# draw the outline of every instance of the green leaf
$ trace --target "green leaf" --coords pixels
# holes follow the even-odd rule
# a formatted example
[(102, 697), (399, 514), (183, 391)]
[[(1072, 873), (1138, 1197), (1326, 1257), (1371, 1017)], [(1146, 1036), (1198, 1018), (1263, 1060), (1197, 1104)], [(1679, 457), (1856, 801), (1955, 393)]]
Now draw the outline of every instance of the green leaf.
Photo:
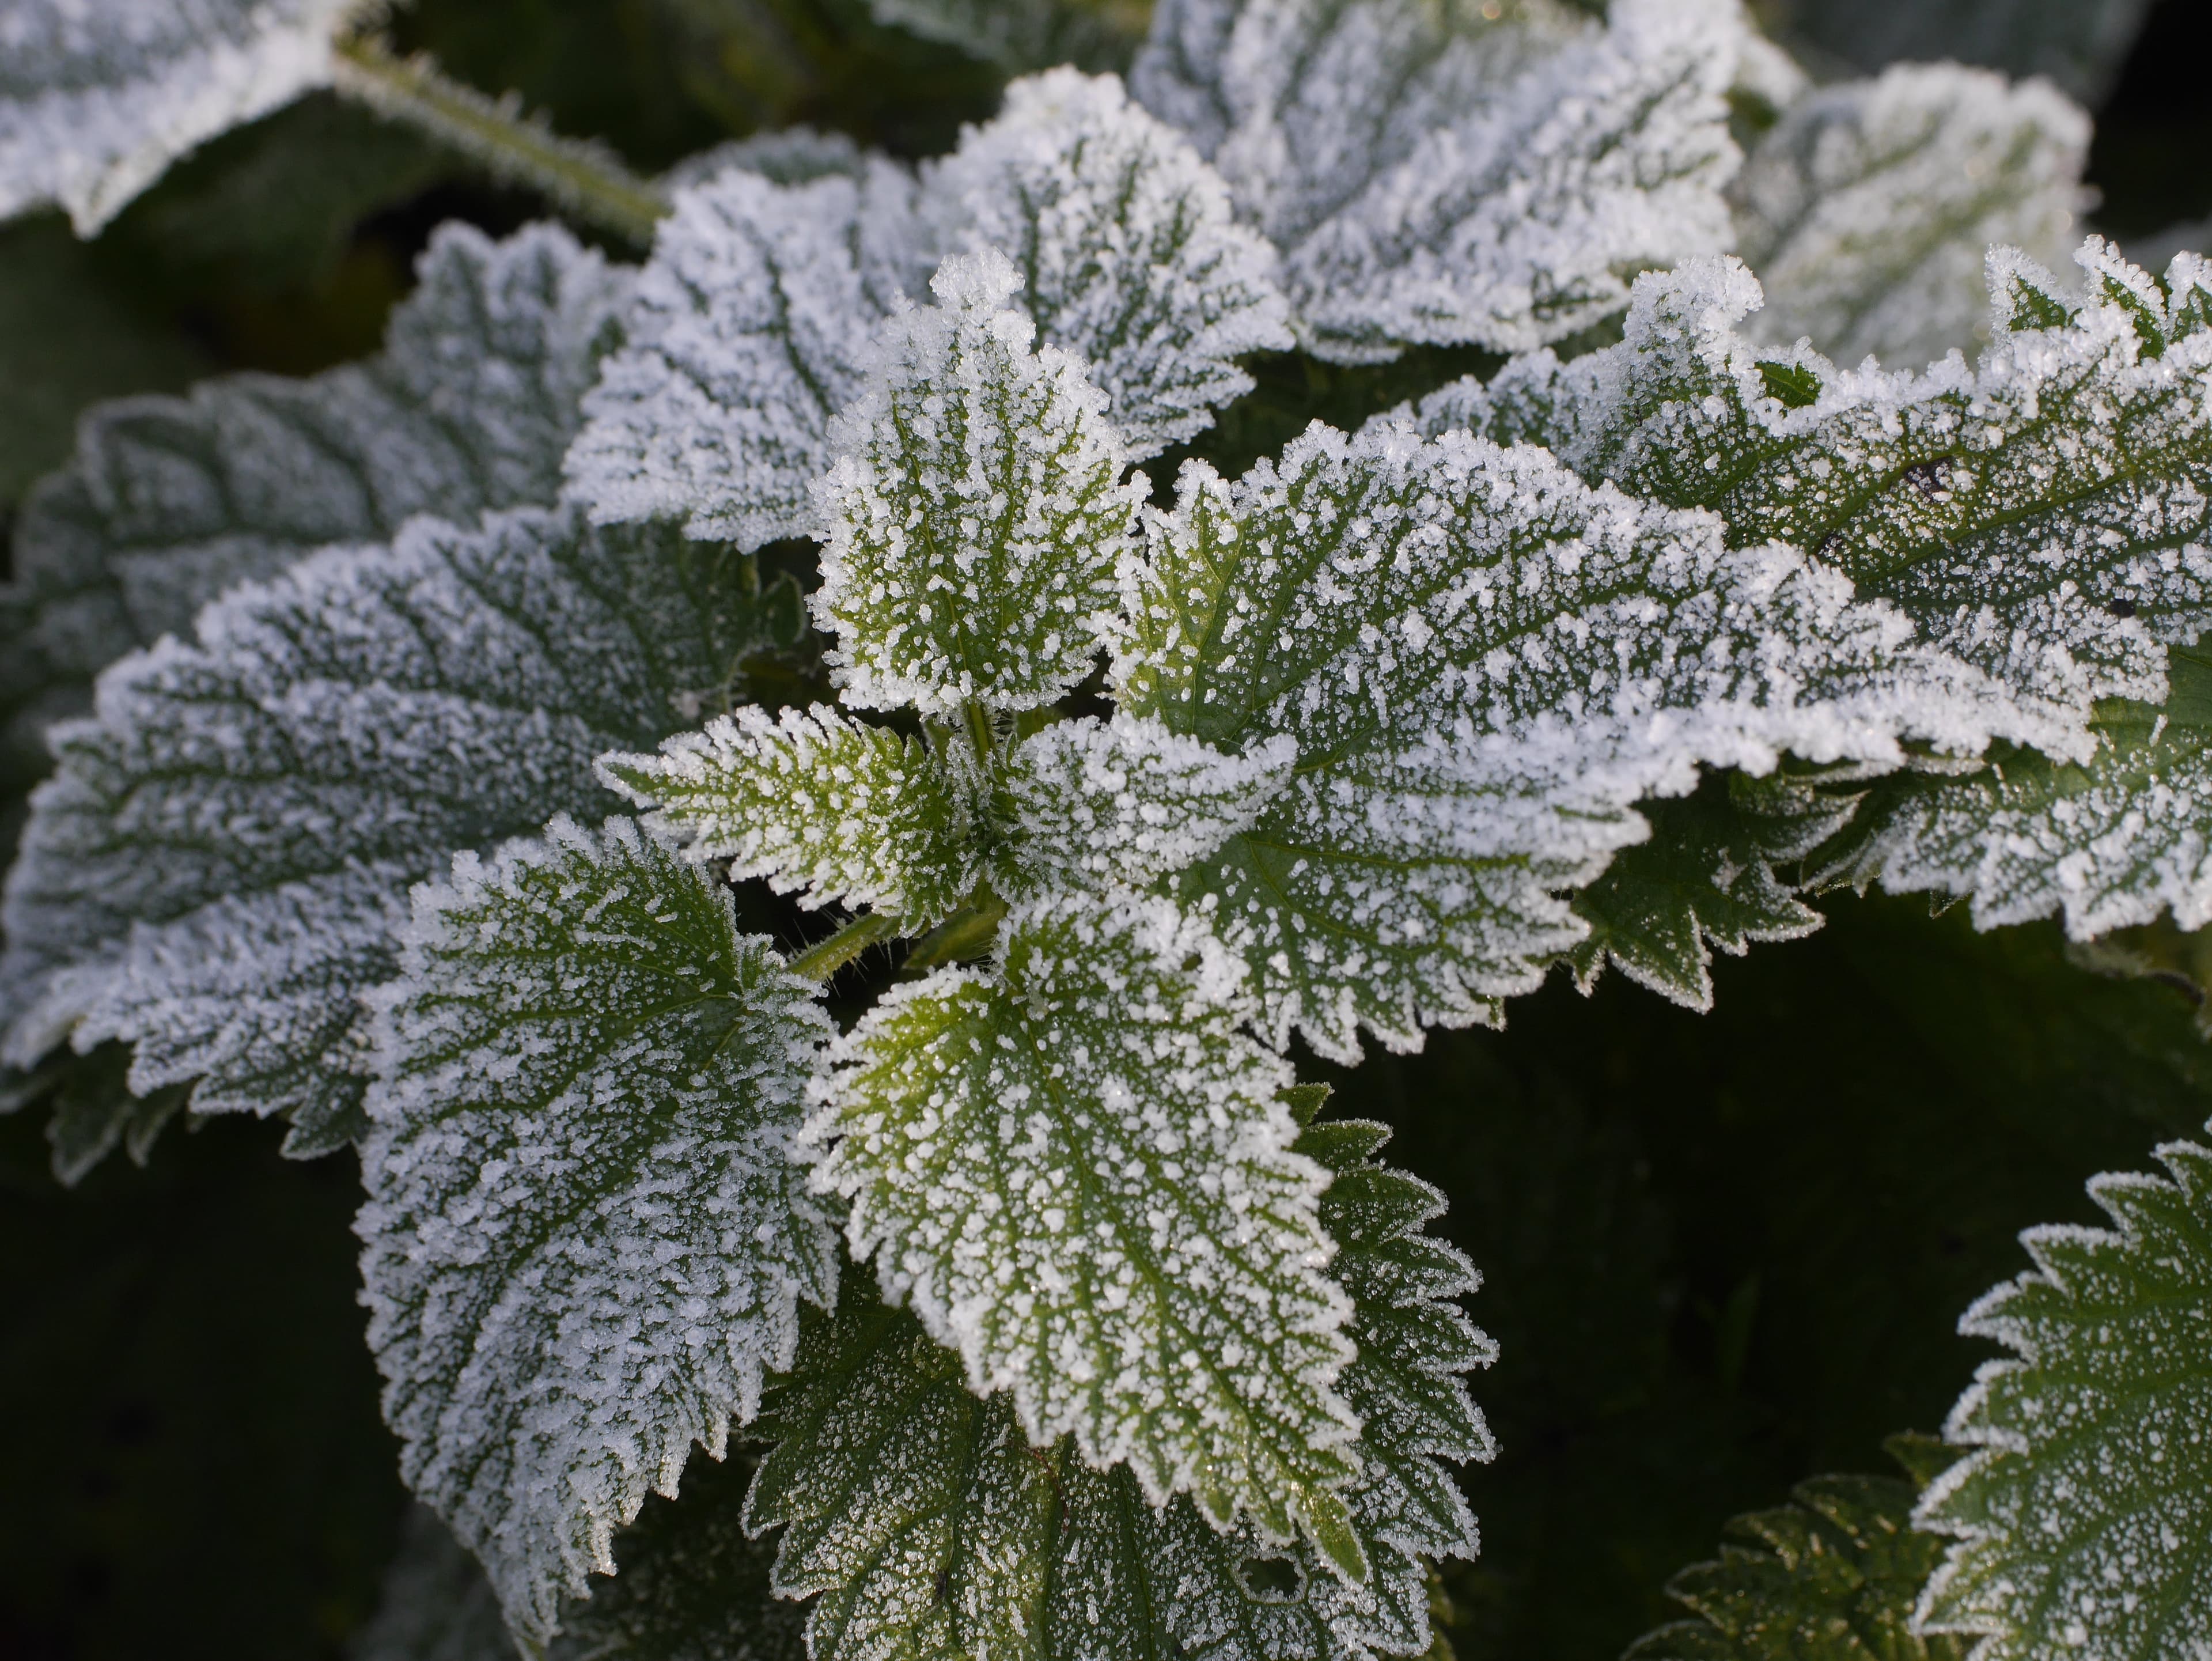
[(994, 971), (945, 970), (891, 990), (842, 1039), (807, 1139), (823, 1153), (816, 1180), (853, 1202), (847, 1236), (857, 1259), (873, 1256), (887, 1297), (912, 1306), (932, 1335), (957, 1348), (978, 1392), (1007, 1389), (1020, 1426), (1038, 1445), (1072, 1432), (1082, 1457), (1097, 1466), (1127, 1461), (1151, 1500), (1188, 1491), (1218, 1528), (1246, 1518), (1269, 1539), (1314, 1538), (1352, 1579), (1365, 1578), (1339, 1488), (1358, 1469), (1346, 1446), (1357, 1427), (1336, 1385), (1350, 1354), (1345, 1296), (1322, 1272), (1330, 1251), (1317, 1214), (1325, 1172), (1291, 1150), (1297, 1127), (1279, 1096), (1290, 1069), (1241, 1030), (1253, 1011), (1237, 965), (1200, 922), (1158, 900), (1073, 897), (1016, 910), (1005, 922)]
[(943, 711), (972, 700), (994, 709), (1024, 709), (1052, 702), (1087, 675), (1114, 608), (1116, 565), (1146, 488), (1143, 481), (1121, 482), (1127, 455), (1079, 359), (1050, 344), (1032, 351), (1035, 326), (1006, 304), (1024, 280), (1002, 254), (949, 259), (932, 282), (939, 306), (906, 313), (887, 324), (882, 360), (864, 392), (832, 425), (838, 458), (817, 494), (828, 538), (813, 606), (817, 625), (837, 638), (830, 658), (848, 705)]
[(551, 813), (605, 806), (591, 764), (607, 749), (651, 744), (757, 642), (755, 595), (743, 563), (661, 532), (592, 532), (569, 514), (525, 509), (492, 517), (479, 532), (417, 520), (387, 549), (328, 551), (270, 584), (240, 588), (204, 612), (195, 645), (169, 639), (108, 672), (94, 717), (58, 729), (59, 775), (40, 788), (8, 891), (0, 994), (7, 1062), (27, 1068), (60, 1042), (114, 1038), (136, 1047), (131, 1086), (141, 1093), (196, 1080), (195, 1109), (286, 1114), (301, 1154), (339, 1145), (356, 1132), (368, 1065), (357, 992), (389, 977), (407, 885), (441, 869), (449, 853), (533, 830)]
[(73, 1186), (119, 1145), (143, 1168), (161, 1130), (183, 1105), (187, 1092), (172, 1086), (142, 1097), (132, 1092), (127, 1081), (131, 1054), (120, 1045), (102, 1044), (82, 1055), (70, 1050), (49, 1057), (27, 1074), (0, 1069), (0, 1113), (14, 1113), (40, 1104), (51, 1108), (46, 1130), (53, 1175), (64, 1186)]
[(1944, 1548), (1938, 1537), (1914, 1530), (1911, 1518), (1917, 1492), (1956, 1455), (1899, 1438), (1892, 1445), (1916, 1480), (1847, 1475), (1817, 1477), (1796, 1487), (1791, 1505), (1733, 1519), (1719, 1560), (1686, 1568), (1668, 1582), (1668, 1593), (1697, 1616), (1650, 1633), (1629, 1649), (1626, 1661), (1964, 1661), (1966, 1646), (1953, 1638), (1917, 1634), (1911, 1623), (1914, 1607)]
[(188, 399), (137, 398), (95, 407), (80, 425), (76, 459), (27, 500), (15, 532), (13, 581), (0, 590), (0, 715), (8, 721), (6, 771), (27, 782), (47, 768), (46, 726), (86, 707), (91, 679), (112, 661), (167, 634), (187, 635), (199, 607), (239, 581), (270, 578), (324, 545), (386, 540), (409, 517), (425, 513), (465, 523), (491, 509), (556, 500), (563, 455), (627, 280), (556, 227), (534, 226), (496, 244), (465, 225), (440, 229), (421, 262), (416, 292), (393, 313), (383, 355), (304, 381), (250, 374), (202, 384)]
[(1009, 898), (1031, 897), (1076, 888), (1102, 893), (1145, 887), (1215, 851), (1231, 836), (1247, 828), (1287, 782), (1297, 745), (1287, 735), (1259, 741), (1243, 757), (1226, 755), (1198, 740), (1176, 734), (1158, 721), (1121, 715), (1104, 723), (1088, 719), (1053, 724), (1014, 748), (999, 786), (993, 882)]
[(462, 853), (448, 882), (417, 887), (398, 978), (375, 995), (377, 1071), (363, 1154), (362, 1294), (404, 1477), (483, 1560), (512, 1626), (534, 1646), (555, 1629), (562, 1595), (586, 1595), (586, 1570), (613, 1573), (612, 1531), (634, 1519), (648, 1488), (672, 1495), (694, 1441), (720, 1455), (731, 1419), (754, 1416), (765, 1371), (791, 1365), (799, 1299), (834, 1304), (838, 1262), (832, 1213), (810, 1197), (791, 1151), (828, 1019), (764, 937), (738, 935), (728, 890), (619, 818), (594, 836), (560, 816), (540, 841), (510, 843), (490, 863)]
[(1918, 372), (1842, 372), (1809, 350), (1784, 354), (1784, 366), (1821, 387), (1817, 403), (1793, 409), (1769, 393), (1772, 360), (1736, 332), (1762, 298), (1751, 276), (1732, 262), (1701, 261), (1640, 280), (1621, 344), (1564, 363), (1543, 353), (1510, 364), (1487, 387), (1464, 381), (1424, 403), (1418, 425), (1546, 444), (1582, 475), (1673, 506), (1711, 508), (1724, 519), (1732, 547), (1779, 539), (1809, 551), (1851, 580), (1862, 599), (1886, 598), (1917, 623), (1927, 642), (1981, 675), (2015, 708), (2013, 736), (2061, 757), (2087, 759), (2093, 707), (2105, 698), (2158, 702), (2166, 692), (2165, 652), (2212, 629), (2212, 559), (2203, 552), (2211, 509), (2212, 269), (2193, 254), (2179, 257), (2161, 286), (2093, 238), (2078, 258), (2093, 276), (2093, 301), (2076, 311), (2057, 299), (2055, 281), (2014, 252), (1992, 256), (1991, 285), (2000, 313), (2021, 318), (2033, 301), (2050, 308), (2037, 326), (2002, 335), (1973, 370), (1955, 361)]
[(1591, 930), (1568, 956), (1578, 984), (1588, 993), (1607, 963), (1678, 1004), (1703, 1012), (1712, 1007), (1711, 948), (1741, 957), (1752, 943), (1796, 940), (1815, 931), (1824, 920), (1774, 868), (1804, 857), (1850, 817), (1856, 799), (1834, 801), (1800, 776), (1781, 772), (1761, 780), (1738, 774), (1708, 777), (1691, 796), (1650, 802), (1642, 810), (1652, 826), (1650, 839), (1623, 850), (1596, 880), (1574, 896), (1574, 910)]
[(1182, 901), (1215, 911), (1215, 927), (1250, 966), (1270, 1035), (1285, 1043), (1293, 1029), (1330, 1059), (1355, 1060), (1362, 1025), (1394, 1047), (1417, 1047), (1424, 1025), (1493, 1020), (1498, 1000), (1531, 989), (1587, 932), (1559, 895), (1595, 879), (1613, 854), (1645, 836), (1634, 802), (1692, 788), (1700, 764), (1771, 770), (1784, 749), (1816, 761), (1896, 764), (1905, 733), (1971, 748), (1986, 718), (1973, 690), (1929, 684), (1893, 611), (1853, 603), (1838, 578), (1784, 549), (1724, 554), (1717, 521), (1585, 487), (1549, 456), (1448, 434), (1432, 443), (1378, 424), (1352, 439), (1317, 428), (1232, 485), (1194, 464), (1129, 578), (1131, 632), (1114, 671), (1121, 706), (1230, 752), (1282, 733), (1298, 744), (1294, 778), (1252, 825), (1178, 880)]
[(1863, 887), (1876, 879), (1893, 891), (1928, 891), (1970, 900), (1976, 925), (1984, 929), (2063, 914), (2069, 937), (2083, 941), (2170, 913), (2185, 930), (2212, 922), (2212, 645), (2170, 650), (2170, 695), (2162, 707), (2116, 700), (2100, 704), (2089, 728), (2095, 749), (2081, 762), (2056, 761), (2034, 751), (2008, 749), (1963, 778), (1938, 771), (1903, 772), (1874, 784), (1854, 823), (1810, 856), (1816, 882)]
[(80, 235), (90, 236), (179, 156), (227, 129), (247, 121), (331, 79), (329, 43), (366, 9), (362, 0), (216, 0), (149, 11), (129, 0), (28, 0), (10, 16), (8, 62), (0, 68), (0, 219), (51, 200), (66, 207)]
[(776, 1438), (747, 1503), (753, 1528), (784, 1527), (775, 1584), (788, 1597), (815, 1595), (808, 1630), (815, 1661), (893, 1652), (921, 1658), (1005, 1653), (1153, 1661), (1180, 1655), (1219, 1661), (1340, 1661), (1424, 1652), (1430, 1645), (1425, 1554), (1473, 1555), (1474, 1524), (1443, 1461), (1488, 1458), (1491, 1441), (1461, 1378), (1492, 1355), (1455, 1304), (1477, 1281), (1461, 1255), (1424, 1232), (1442, 1206), (1433, 1189), (1367, 1159), (1386, 1134), (1369, 1124), (1310, 1127), (1296, 1146), (1334, 1174), (1322, 1214), (1340, 1249), (1333, 1266), (1352, 1295), (1359, 1354), (1342, 1378), (1363, 1415), (1362, 1475), (1345, 1492), (1375, 1573), (1365, 1585), (1346, 1585), (1302, 1545), (1284, 1547), (1209, 1530), (1187, 1495), (1155, 1508), (1128, 1468), (1091, 1469), (1067, 1437), (1042, 1450), (1028, 1446), (1008, 1395), (979, 1400), (964, 1387), (959, 1359), (930, 1342), (912, 1317), (858, 1297), (804, 1341), (792, 1381), (763, 1414), (763, 1429)]
[(1972, 353), (1988, 332), (1984, 257), (1992, 244), (2021, 248), (2035, 259), (2058, 264), (2070, 252), (2086, 196), (2081, 179), (2091, 131), (2086, 113), (2043, 81), (2010, 86), (2000, 76), (1948, 63), (1897, 64), (1876, 78), (1821, 87), (1796, 102), (1757, 145), (1731, 187), (1741, 256), (1761, 277), (1767, 303), (1746, 326), (1758, 339), (1785, 348), (1804, 337), (1843, 364), (1872, 355), (1897, 366), (1925, 364), (1956, 347)]
[(1741, 159), (1727, 131), (1726, 93), (1747, 32), (1740, 8), (1711, 0), (1614, 0), (1603, 21), (1547, 0), (1479, 7), (1409, 0), (1161, 1), (1130, 82), (1153, 113), (1182, 128), (1227, 180), (1241, 217), (1274, 243), (1301, 343), (1310, 353), (1340, 362), (1388, 362), (1409, 345), (1470, 344), (1516, 351), (1572, 335), (1619, 310), (1628, 297), (1625, 274), (1723, 248), (1732, 240), (1721, 188)]
[(925, 210), (934, 222), (934, 244), (941, 252), (1000, 250), (1024, 276), (1021, 304), (1038, 325), (1039, 338), (1083, 359), (1133, 459), (1146, 459), (1210, 427), (1215, 409), (1252, 390), (1254, 380), (1237, 362), (1246, 355), (1292, 345), (1285, 303), (1273, 282), (1273, 252), (1258, 234), (1234, 222), (1227, 186), (1180, 134), (1129, 100), (1118, 78), (1062, 69), (1013, 82), (997, 120), (966, 132), (958, 152), (924, 173)]
[(732, 878), (766, 878), (779, 892), (802, 892), (802, 904), (866, 906), (896, 920), (904, 933), (919, 933), (959, 907), (981, 871), (981, 813), (976, 760), (963, 733), (923, 741), (853, 721), (828, 705), (805, 710), (787, 709), (776, 719), (754, 706), (664, 741), (659, 755), (615, 754), (600, 758), (600, 777), (638, 805), (654, 808), (647, 821), (685, 843), (696, 860), (728, 860)]
[(1963, 1334), (1993, 1340), (2012, 1354), (1983, 1366), (1945, 1427), (1947, 1441), (1974, 1451), (1933, 1484), (1915, 1514), (1917, 1526), (1959, 1536), (1923, 1596), (1917, 1617), (1923, 1630), (1978, 1637), (1978, 1661), (2088, 1657), (2136, 1661), (2185, 1654), (2212, 1628), (2212, 1459), (2204, 1432), (2212, 1411), (2212, 1150), (2175, 1142), (2157, 1150), (2172, 1178), (2141, 1174), (2100, 1175), (2087, 1186), (2116, 1228), (2043, 1227), (2021, 1237), (2037, 1268), (1988, 1293), (1960, 1321)]

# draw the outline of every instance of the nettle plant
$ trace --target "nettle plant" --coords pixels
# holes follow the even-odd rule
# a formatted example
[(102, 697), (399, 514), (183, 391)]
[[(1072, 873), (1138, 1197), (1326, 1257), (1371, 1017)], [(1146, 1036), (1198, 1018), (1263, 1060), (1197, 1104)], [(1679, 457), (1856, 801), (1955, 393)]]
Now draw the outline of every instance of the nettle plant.
[[(651, 184), (384, 52), (343, 6), (205, 3), (153, 27), (140, 7), (33, 5), (0, 78), (3, 200), (64, 202), (88, 228), (212, 128), (331, 79), (653, 243), (635, 271), (552, 228), (437, 234), (379, 358), (300, 382), (249, 376), (101, 408), (21, 514), (4, 616), (12, 770), (37, 786), (7, 891), (0, 995), (14, 1101), (47, 1100), (64, 1179), (187, 1111), (283, 1116), (293, 1154), (360, 1149), (363, 1293), (406, 1481), (482, 1566), (492, 1597), (418, 1563), (381, 1651), (564, 1653), (1347, 1658), (1428, 1652), (1431, 1563), (1478, 1548), (1452, 1465), (1492, 1451), (1466, 1381), (1493, 1353), (1459, 1307), (1475, 1269), (1428, 1230), (1443, 1205), (1292, 1068), (1501, 1016), (1561, 964), (1587, 988), (1607, 965), (1702, 1008), (1711, 954), (1811, 931), (1810, 891), (1869, 884), (1968, 900), (1984, 927), (2060, 914), (2079, 940), (2158, 918), (2212, 921), (2212, 265), (2185, 253), (2154, 275), (2093, 237), (2064, 281), (2087, 122), (2054, 90), (1943, 65), (1815, 89), (1724, 0), (1434, 8), (1399, 0), (1163, 0), (1127, 81), (1064, 67), (1013, 82), (1000, 115), (919, 167), (805, 131), (747, 140)], [(1967, 1317), (2008, 1348), (1901, 1481), (1813, 1488), (1677, 1591), (1699, 1614), (1639, 1653), (1779, 1656), (1856, 1631), (1888, 1653), (2178, 1657), (2212, 1628), (2212, 1153), (2171, 1146), (2167, 1177), (2100, 1178), (2116, 1229), (2035, 1234), (2036, 1267)], [(1349, 432), (1317, 423), (1241, 470), (1204, 459), (1273, 353), (1420, 394)], [(641, 1505), (704, 1483), (725, 1498), (684, 1529)], [(835, 926), (763, 934), (761, 884)], [(924, 20), (1014, 50), (989, 7)], [(690, 1456), (744, 1450), (733, 1489)]]

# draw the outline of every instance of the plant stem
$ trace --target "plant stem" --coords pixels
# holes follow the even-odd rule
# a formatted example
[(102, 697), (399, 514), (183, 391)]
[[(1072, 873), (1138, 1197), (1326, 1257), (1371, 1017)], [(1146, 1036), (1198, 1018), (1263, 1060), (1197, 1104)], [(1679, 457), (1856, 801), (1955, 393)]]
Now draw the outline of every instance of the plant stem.
[(860, 956), (871, 945), (896, 933), (892, 921), (879, 914), (871, 913), (854, 919), (829, 937), (788, 960), (790, 970), (804, 977), (825, 982)]
[(426, 54), (400, 58), (382, 39), (365, 36), (343, 40), (334, 49), (335, 88), (386, 119), (413, 126), (437, 141), (475, 160), (499, 179), (539, 191), (565, 212), (641, 246), (648, 245), (669, 204), (655, 186), (631, 172), (605, 145), (556, 135), (543, 119), (525, 114), (517, 94), (495, 99), (447, 76)]

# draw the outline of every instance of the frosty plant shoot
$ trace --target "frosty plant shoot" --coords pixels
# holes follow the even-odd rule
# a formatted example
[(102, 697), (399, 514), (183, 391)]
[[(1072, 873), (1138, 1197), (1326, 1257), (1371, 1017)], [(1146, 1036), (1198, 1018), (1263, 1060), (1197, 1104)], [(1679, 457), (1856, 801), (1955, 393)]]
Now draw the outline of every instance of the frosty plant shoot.
[[(1966, 901), (1983, 928), (2058, 916), (2075, 939), (2212, 911), (2212, 266), (2187, 252), (2154, 273), (2091, 237), (2065, 280), (2087, 120), (2052, 88), (1942, 65), (1815, 88), (1725, 0), (1436, 8), (1411, 0), (1160, 0), (1126, 80), (1060, 66), (1012, 81), (1000, 114), (919, 166), (805, 131), (747, 140), (652, 182), (383, 46), (358, 6), (197, 3), (153, 27), (128, 0), (32, 1), (0, 70), (0, 210), (58, 201), (87, 231), (220, 126), (333, 82), (650, 252), (633, 270), (552, 228), (438, 234), (378, 358), (301, 382), (247, 376), (95, 410), (73, 459), (24, 503), (1, 611), (10, 786), (36, 784), (6, 895), (0, 1033), (13, 1100), (51, 1099), (56, 1170), (73, 1181), (118, 1145), (143, 1161), (174, 1113), (282, 1116), (295, 1156), (359, 1149), (363, 1293), (404, 1478), (489, 1583), (482, 1653), (902, 1657), (1344, 1661), (1431, 1652), (1432, 1565), (1479, 1546), (1453, 1466), (1492, 1452), (1468, 1379), (1493, 1353), (1460, 1308), (1474, 1267), (1427, 1230), (1444, 1205), (1293, 1068), (1502, 1017), (1557, 967), (1711, 1006), (1710, 954), (1811, 932), (1817, 891), (1875, 885)], [(2117, 1230), (2034, 1234), (2035, 1269), (1968, 1317), (2004, 1346), (1935, 1445), (1899, 1444), (1912, 1477), (1819, 1487), (1746, 1523), (1759, 1546), (1677, 1582), (1698, 1620), (1646, 1639), (1646, 1654), (1784, 1656), (1838, 1619), (1820, 1566), (1844, 1562), (1882, 1653), (2177, 1658), (2212, 1628), (2212, 1153), (2177, 1144), (2164, 1177), (2098, 1179)], [(1109, 28), (1093, 12), (896, 1), (885, 14), (1005, 62)], [(1263, 361), (1416, 398), (1236, 451)], [(701, 1481), (696, 1453), (749, 1461), (750, 1483), (686, 1535), (640, 1511)]]

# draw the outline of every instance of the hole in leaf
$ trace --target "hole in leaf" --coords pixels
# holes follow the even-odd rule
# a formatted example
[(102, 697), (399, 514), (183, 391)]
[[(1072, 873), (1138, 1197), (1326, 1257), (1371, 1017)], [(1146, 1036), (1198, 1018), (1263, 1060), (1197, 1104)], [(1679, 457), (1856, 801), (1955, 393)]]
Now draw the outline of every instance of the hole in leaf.
[(1247, 1559), (1237, 1567), (1237, 1579), (1246, 1596), (1256, 1603), (1291, 1604), (1301, 1601), (1305, 1585), (1304, 1573), (1295, 1561), (1280, 1557)]
[(1818, 378), (1806, 367), (1774, 362), (1761, 362), (1757, 365), (1767, 392), (1789, 409), (1808, 407), (1817, 401), (1821, 389)]

